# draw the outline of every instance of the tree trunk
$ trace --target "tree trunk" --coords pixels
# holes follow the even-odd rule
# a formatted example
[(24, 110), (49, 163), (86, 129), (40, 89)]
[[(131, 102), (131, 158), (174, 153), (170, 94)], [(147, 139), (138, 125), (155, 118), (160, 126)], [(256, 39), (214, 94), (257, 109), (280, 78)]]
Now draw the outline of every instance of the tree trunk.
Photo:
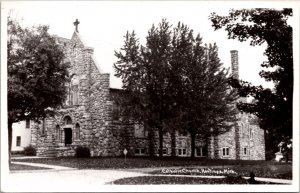
[(154, 149), (154, 145), (155, 141), (154, 136), (154, 132), (152, 127), (148, 127), (150, 126), (147, 124), (144, 125), (148, 128), (146, 128), (148, 131), (148, 136), (149, 144), (148, 149), (149, 147), (149, 152), (148, 152), (150, 157), (154, 157), (155, 156)]
[(171, 132), (171, 157), (176, 157), (176, 134), (174, 128)]
[(290, 151), (286, 150), (286, 161), (285, 159), (286, 163), (288, 163), (289, 155), (288, 156), (289, 152)]
[(195, 145), (196, 133), (194, 132), (189, 133), (191, 134), (191, 158), (195, 158)]
[(162, 129), (164, 129), (160, 126), (158, 127), (159, 139), (159, 157), (162, 157), (163, 156), (162, 152), (163, 146), (163, 133)]
[(13, 120), (8, 119), (8, 139), (9, 145), (8, 149), (9, 157), (9, 163), (10, 165), (11, 157), (12, 142), (12, 132), (13, 132), (12, 128)]

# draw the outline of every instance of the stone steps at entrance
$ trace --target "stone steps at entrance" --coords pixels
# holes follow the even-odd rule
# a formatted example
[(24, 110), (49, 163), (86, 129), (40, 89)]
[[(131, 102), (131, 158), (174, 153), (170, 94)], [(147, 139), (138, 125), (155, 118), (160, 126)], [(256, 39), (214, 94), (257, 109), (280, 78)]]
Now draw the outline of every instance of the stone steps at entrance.
[(54, 149), (50, 149), (45, 151), (40, 155), (38, 156), (45, 157), (57, 157), (58, 153), (58, 151)]
[(43, 157), (58, 157), (58, 155), (61, 151), (65, 151), (71, 149), (67, 147), (60, 148), (62, 147), (55, 147), (57, 148), (52, 148), (45, 151), (38, 156)]

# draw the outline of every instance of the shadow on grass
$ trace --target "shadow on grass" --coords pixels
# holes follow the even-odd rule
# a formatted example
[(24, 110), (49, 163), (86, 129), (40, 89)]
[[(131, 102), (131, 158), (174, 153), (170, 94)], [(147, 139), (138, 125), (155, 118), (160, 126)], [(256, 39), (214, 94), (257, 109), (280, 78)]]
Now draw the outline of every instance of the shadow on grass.
[[(141, 177), (137, 177), (125, 178), (114, 181), (112, 184), (123, 185), (156, 185), (161, 184), (159, 185), (166, 184), (176, 185), (181, 184), (249, 184), (248, 180), (244, 179), (241, 177), (234, 177), (230, 176), (225, 178), (218, 179), (206, 178), (183, 177), (165, 176), (143, 176)], [(276, 183), (264, 182), (258, 182), (258, 181), (254, 184), (274, 184)]]

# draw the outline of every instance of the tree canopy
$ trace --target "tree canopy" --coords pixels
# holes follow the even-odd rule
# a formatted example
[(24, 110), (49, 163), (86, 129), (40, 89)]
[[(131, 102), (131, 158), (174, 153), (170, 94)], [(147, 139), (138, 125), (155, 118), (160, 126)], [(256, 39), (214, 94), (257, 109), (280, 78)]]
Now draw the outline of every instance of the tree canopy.
[(236, 99), (235, 91), (230, 89), (228, 82), (228, 70), (224, 69), (218, 57), (218, 50), (216, 45), (209, 45), (206, 49), (203, 44), (200, 35), (194, 37), (193, 32), (189, 27), (179, 22), (177, 26), (173, 27), (164, 19), (157, 27), (153, 25), (146, 38), (146, 46), (141, 46), (134, 32), (126, 34), (124, 47), (120, 51), (114, 53), (118, 60), (114, 65), (116, 72), (116, 76), (121, 77), (123, 82), (123, 87), (127, 92), (130, 99), (127, 104), (128, 108), (128, 114), (133, 114), (152, 127), (158, 129), (160, 146), (162, 149), (163, 132), (173, 133), (177, 131), (187, 130), (191, 133), (191, 137), (195, 138), (197, 134), (211, 135), (228, 131), (233, 125), (236, 113), (234, 103)]
[(232, 80), (231, 84), (238, 89), (241, 96), (250, 96), (254, 98), (252, 103), (239, 103), (238, 108), (243, 111), (254, 114), (259, 118), (260, 126), (267, 131), (268, 134), (280, 140), (282, 136), (292, 137), (292, 113), (293, 91), (293, 60), (292, 37), (292, 28), (288, 23), (288, 18), (292, 16), (292, 9), (284, 9), (280, 10), (274, 9), (242, 9), (240, 10), (231, 10), (228, 16), (219, 16), (215, 13), (211, 14), (210, 19), (215, 30), (223, 28), (228, 32), (228, 38), (233, 39), (237, 39), (240, 41), (245, 41), (250, 40), (250, 45), (257, 46), (266, 43), (267, 47), (264, 53), (268, 59), (260, 65), (267, 70), (263, 70), (258, 74), (267, 81), (272, 81), (275, 85), (273, 90), (259, 86), (254, 86), (245, 81)]
[(65, 99), (66, 93), (65, 83), (68, 77), (67, 65), (64, 61), (64, 53), (62, 49), (57, 43), (55, 38), (48, 33), (48, 27), (41, 25), (31, 28), (25, 28), (21, 27), (17, 20), (13, 20), (9, 16), (7, 26), (8, 26), (7, 51), (7, 67), (8, 71), (7, 75), (8, 87), (8, 124), (9, 134), (11, 134), (12, 127), (12, 123), (27, 119), (34, 120), (38, 120), (46, 116), (52, 109), (60, 106)]

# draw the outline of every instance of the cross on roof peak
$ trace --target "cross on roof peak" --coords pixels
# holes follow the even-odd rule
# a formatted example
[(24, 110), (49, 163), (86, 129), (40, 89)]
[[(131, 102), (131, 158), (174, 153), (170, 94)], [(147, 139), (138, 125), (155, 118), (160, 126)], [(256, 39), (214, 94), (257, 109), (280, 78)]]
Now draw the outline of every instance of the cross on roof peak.
[(77, 18), (75, 22), (73, 22), (73, 23), (75, 27), (75, 31), (78, 32), (78, 26), (80, 23)]

